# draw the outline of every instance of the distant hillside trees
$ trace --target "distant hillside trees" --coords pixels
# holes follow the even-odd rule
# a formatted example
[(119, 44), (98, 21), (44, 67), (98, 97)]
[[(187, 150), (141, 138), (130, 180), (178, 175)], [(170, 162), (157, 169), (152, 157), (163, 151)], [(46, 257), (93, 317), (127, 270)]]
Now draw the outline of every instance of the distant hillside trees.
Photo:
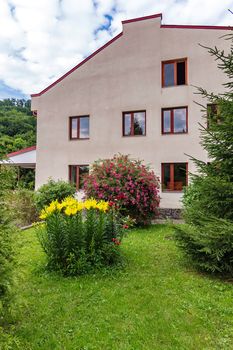
[(30, 100), (18, 99), (5, 99), (0, 102), (0, 158), (2, 158), (8, 154), (8, 153), (16, 151), (23, 148), (35, 145), (36, 141), (36, 118), (32, 114), (30, 107)]
[[(31, 108), (31, 101), (22, 99), (5, 99), (0, 101), (0, 159), (4, 158), (10, 153), (21, 149), (32, 146), (36, 144), (36, 118), (32, 115)], [(17, 185), (18, 185), (32, 189), (34, 188), (34, 170), (28, 169), (19, 169), (18, 174), (18, 178)]]

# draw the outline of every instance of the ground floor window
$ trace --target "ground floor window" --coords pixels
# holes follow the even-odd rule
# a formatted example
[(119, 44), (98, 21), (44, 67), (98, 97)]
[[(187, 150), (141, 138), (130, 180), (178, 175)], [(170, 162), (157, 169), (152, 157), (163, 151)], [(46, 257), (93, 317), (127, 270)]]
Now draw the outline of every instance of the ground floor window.
[(79, 190), (83, 188), (84, 181), (85, 177), (89, 172), (89, 166), (87, 165), (69, 165), (69, 179), (70, 183), (75, 184), (77, 190)]
[(187, 186), (188, 182), (188, 163), (162, 163), (162, 191), (182, 191), (184, 186)]

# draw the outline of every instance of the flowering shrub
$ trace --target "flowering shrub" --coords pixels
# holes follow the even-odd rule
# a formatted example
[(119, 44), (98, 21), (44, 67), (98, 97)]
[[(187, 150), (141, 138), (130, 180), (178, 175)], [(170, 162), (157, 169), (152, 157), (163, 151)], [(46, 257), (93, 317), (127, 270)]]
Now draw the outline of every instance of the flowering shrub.
[(148, 223), (156, 215), (160, 200), (159, 195), (159, 178), (150, 170), (148, 166), (143, 165), (141, 161), (131, 159), (127, 156), (121, 155), (117, 155), (112, 159), (101, 160), (94, 163), (90, 175), (86, 177), (84, 184), (84, 189), (87, 197), (94, 197), (100, 199), (108, 200), (110, 203), (114, 203), (124, 214), (129, 216), (136, 220), (137, 223)]
[(100, 267), (113, 265), (119, 262), (120, 254), (119, 248), (124, 230), (123, 225), (118, 217), (117, 211), (107, 202), (102, 200), (98, 201), (91, 199), (81, 202), (71, 197), (69, 197), (61, 202), (54, 201), (48, 206), (43, 209), (40, 216), (46, 222), (39, 226), (38, 234), (39, 239), (48, 259), (48, 267), (53, 270), (59, 270), (65, 275), (76, 275), (86, 273)]

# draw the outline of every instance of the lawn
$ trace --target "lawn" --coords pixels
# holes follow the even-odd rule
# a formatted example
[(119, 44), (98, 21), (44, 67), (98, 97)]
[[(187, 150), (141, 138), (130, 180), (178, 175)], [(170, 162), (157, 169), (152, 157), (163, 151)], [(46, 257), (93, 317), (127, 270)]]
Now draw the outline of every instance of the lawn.
[(19, 297), (21, 307), (18, 312), (18, 321), (13, 331), (19, 342), (18, 349), (69, 350), (139, 350), (148, 349), (155, 350), (164, 349), (169, 350), (196, 349), (233, 349), (233, 283), (226, 282), (197, 273), (184, 259), (175, 244), (173, 238), (172, 229), (165, 225), (157, 225), (144, 229), (133, 229), (124, 240), (121, 247), (127, 262), (123, 270), (74, 278), (66, 278), (44, 272), (42, 268), (45, 261), (45, 257), (40, 247), (34, 230), (25, 231), (20, 233), (21, 248), (20, 284)]

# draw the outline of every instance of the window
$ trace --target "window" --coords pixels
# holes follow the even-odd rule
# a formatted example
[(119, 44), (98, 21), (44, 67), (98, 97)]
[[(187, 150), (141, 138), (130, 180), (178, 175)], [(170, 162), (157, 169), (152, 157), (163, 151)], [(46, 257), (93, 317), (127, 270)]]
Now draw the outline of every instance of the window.
[(221, 120), (219, 112), (219, 106), (215, 103), (211, 104), (207, 104), (207, 127), (209, 127), (209, 124), (213, 122), (214, 123), (220, 124), (221, 122)]
[(134, 112), (123, 112), (123, 136), (131, 136), (142, 135), (146, 135), (146, 111), (136, 111)]
[(89, 166), (87, 165), (70, 165), (69, 168), (69, 179), (70, 183), (75, 184), (77, 190), (79, 190), (83, 188), (84, 180), (86, 175), (89, 174)]
[(162, 62), (162, 87), (167, 87), (172, 86), (183, 85), (187, 84), (187, 59), (180, 59), (178, 60), (174, 60)]
[(162, 163), (162, 191), (182, 191), (183, 187), (187, 186), (188, 180), (188, 163)]
[(89, 137), (89, 116), (79, 116), (77, 117), (70, 117), (69, 120), (70, 140), (76, 139), (88, 139)]
[(177, 107), (175, 108), (170, 108), (162, 109), (162, 134), (170, 134), (187, 133), (188, 129), (188, 108), (186, 107)]

